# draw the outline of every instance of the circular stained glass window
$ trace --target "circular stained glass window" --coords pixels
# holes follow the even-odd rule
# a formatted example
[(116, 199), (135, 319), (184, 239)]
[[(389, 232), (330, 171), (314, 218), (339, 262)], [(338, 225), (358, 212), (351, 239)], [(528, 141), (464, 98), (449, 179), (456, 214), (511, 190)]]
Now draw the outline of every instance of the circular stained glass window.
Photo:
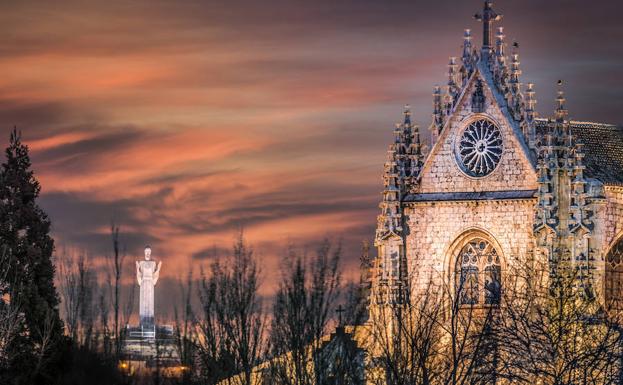
[(481, 119), (471, 123), (463, 132), (456, 150), (459, 163), (464, 172), (473, 177), (482, 177), (488, 175), (495, 169), (499, 162), (503, 151), (503, 144), (501, 132), (497, 126), (489, 120), (485, 119)]

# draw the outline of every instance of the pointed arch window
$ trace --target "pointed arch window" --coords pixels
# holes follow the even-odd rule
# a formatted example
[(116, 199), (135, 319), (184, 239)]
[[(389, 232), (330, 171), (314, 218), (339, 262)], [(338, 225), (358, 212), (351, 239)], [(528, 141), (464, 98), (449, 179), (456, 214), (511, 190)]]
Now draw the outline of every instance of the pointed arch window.
[(490, 242), (482, 238), (472, 238), (460, 251), (457, 257), (457, 266), (456, 270), (457, 276), (457, 292), (459, 301), (461, 305), (499, 305), (501, 297), (501, 267), (499, 254)]
[(606, 256), (605, 295), (608, 307), (615, 310), (623, 310), (623, 237), (621, 237), (610, 250)]

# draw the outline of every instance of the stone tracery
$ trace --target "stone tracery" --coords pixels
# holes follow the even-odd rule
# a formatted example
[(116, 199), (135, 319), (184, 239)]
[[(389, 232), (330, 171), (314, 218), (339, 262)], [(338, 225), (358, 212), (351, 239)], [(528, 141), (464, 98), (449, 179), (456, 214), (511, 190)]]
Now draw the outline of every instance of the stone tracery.
[(461, 305), (475, 305), (479, 304), (492, 305), (499, 304), (501, 295), (501, 266), (500, 255), (490, 242), (480, 237), (473, 238), (462, 247), (456, 258), (457, 290), (459, 297), (459, 301)]
[(467, 126), (459, 142), (457, 151), (463, 170), (471, 176), (478, 177), (486, 176), (494, 170), (499, 162), (503, 150), (501, 133), (498, 127), (493, 123), (486, 119), (480, 119)]

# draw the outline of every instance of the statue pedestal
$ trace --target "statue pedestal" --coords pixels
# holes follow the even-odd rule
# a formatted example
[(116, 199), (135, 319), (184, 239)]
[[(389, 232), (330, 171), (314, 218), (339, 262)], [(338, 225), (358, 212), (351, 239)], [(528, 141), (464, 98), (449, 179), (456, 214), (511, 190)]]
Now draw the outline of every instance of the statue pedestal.
[(128, 326), (126, 327), (128, 339), (156, 339), (156, 327), (154, 324), (150, 325), (145, 325), (141, 324), (143, 325), (132, 327)]
[(128, 368), (132, 368), (149, 371), (154, 368), (178, 367), (180, 364), (180, 360), (176, 344), (173, 326), (169, 325), (154, 325), (150, 327), (142, 326), (128, 326), (126, 327), (122, 350), (123, 356), (122, 361)]

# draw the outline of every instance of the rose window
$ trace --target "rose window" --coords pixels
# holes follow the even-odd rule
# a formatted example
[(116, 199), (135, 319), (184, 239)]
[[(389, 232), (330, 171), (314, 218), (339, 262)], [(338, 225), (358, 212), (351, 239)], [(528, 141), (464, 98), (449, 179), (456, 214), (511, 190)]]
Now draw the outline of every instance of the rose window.
[(491, 173), (499, 163), (503, 149), (502, 135), (498, 127), (492, 122), (485, 119), (481, 119), (470, 124), (464, 131), (457, 148), (457, 157), (460, 165), (464, 172), (473, 177), (482, 177)]

